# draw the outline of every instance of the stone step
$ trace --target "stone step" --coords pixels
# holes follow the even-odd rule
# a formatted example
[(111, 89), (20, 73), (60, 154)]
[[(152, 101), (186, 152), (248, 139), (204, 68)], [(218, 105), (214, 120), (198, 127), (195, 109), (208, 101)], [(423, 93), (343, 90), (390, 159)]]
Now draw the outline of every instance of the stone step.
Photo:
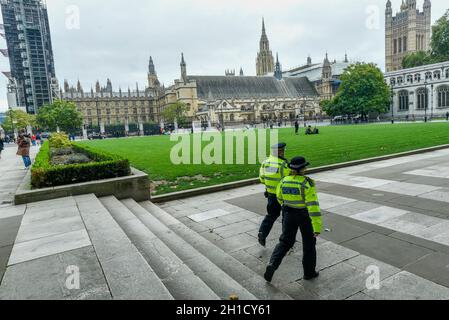
[(141, 253), (165, 286), (176, 300), (219, 300), (220, 298), (174, 254), (171, 250), (138, 219), (132, 212), (113, 196), (99, 199), (108, 210), (115, 220), (125, 232), (129, 238)]
[(229, 300), (230, 296), (236, 295), (242, 300), (254, 300), (258, 299), (243, 286), (222, 270), (200, 252), (182, 238), (175, 233), (166, 226), (145, 209), (132, 199), (128, 199), (121, 202), (134, 213), (139, 220), (160, 239), (201, 279), (223, 300)]
[(255, 296), (259, 299), (266, 300), (291, 300), (292, 298), (288, 295), (272, 285), (266, 282), (262, 277), (214, 244), (176, 219), (159, 207), (152, 203), (147, 201), (139, 204), (171, 230), (190, 244), (221, 269), (247, 289)]
[(136, 300), (173, 300), (174, 298), (138, 250), (131, 242), (125, 233), (116, 222), (108, 211), (94, 194), (74, 197), (76, 202), (107, 282), (110, 291), (113, 299)]

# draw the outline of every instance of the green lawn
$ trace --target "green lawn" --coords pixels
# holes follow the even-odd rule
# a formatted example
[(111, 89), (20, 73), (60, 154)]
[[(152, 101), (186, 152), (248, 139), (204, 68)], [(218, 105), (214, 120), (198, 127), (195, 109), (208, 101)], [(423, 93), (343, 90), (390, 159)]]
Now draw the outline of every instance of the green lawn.
[[(336, 126), (320, 128), (321, 134), (317, 136), (304, 136), (302, 131), (301, 136), (295, 136), (292, 129), (280, 129), (280, 140), (288, 144), (287, 153), (288, 158), (299, 155), (305, 156), (313, 167), (326, 165), (407, 151), (427, 147), (445, 144), (449, 144), (449, 123), (430, 123), (425, 124), (368, 125), (356, 126)], [(259, 165), (173, 165), (170, 160), (170, 151), (175, 142), (170, 142), (170, 138), (166, 136), (149, 137), (83, 142), (97, 148), (121, 155), (129, 159), (133, 166), (149, 174), (150, 178), (154, 183), (155, 193), (160, 194), (251, 178), (258, 177)]]

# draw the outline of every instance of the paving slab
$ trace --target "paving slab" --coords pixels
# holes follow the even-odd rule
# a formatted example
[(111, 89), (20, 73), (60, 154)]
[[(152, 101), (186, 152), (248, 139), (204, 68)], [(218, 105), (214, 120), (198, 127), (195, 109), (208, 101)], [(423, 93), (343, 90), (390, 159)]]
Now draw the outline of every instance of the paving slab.
[(87, 231), (83, 230), (76, 231), (58, 235), (42, 238), (35, 240), (19, 243), (14, 245), (8, 265), (8, 266), (52, 255), (86, 247), (92, 245)]
[(240, 250), (255, 245), (258, 241), (253, 237), (244, 233), (229, 238), (227, 239), (221, 240), (216, 242), (216, 245), (226, 252), (230, 253), (231, 252)]
[(386, 279), (380, 283), (381, 290), (370, 290), (366, 289), (364, 293), (377, 300), (449, 300), (449, 289), (413, 274), (406, 271), (403, 271), (391, 277)]
[(7, 266), (8, 261), (12, 250), (12, 246), (6, 246), (4, 247), (0, 247), (0, 283), (1, 285), (2, 278)]
[(190, 219), (196, 222), (200, 222), (215, 218), (216, 218), (230, 214), (231, 213), (222, 209), (216, 209), (214, 210), (207, 211), (197, 214), (196, 214), (189, 216)]
[(344, 243), (343, 244), (345, 247), (350, 248), (365, 255), (387, 263), (396, 267), (401, 268), (433, 252), (431, 250), (400, 240), (376, 233), (371, 233)]
[(25, 212), (26, 208), (26, 206), (22, 205), (18, 206), (13, 206), (2, 208), (0, 208), (0, 219), (2, 219), (19, 216), (23, 216)]
[(85, 228), (80, 216), (78, 215), (71, 217), (58, 219), (42, 220), (41, 221), (22, 225), (17, 235), (16, 243), (20, 243), (38, 239), (41, 238), (63, 234), (75, 231), (84, 230)]
[(362, 236), (372, 231), (347, 223), (343, 222), (331, 214), (323, 214), (323, 225), (325, 230), (321, 236), (323, 239), (331, 241), (335, 243), (341, 243)]
[[(111, 299), (111, 295), (92, 246), (46, 257), (12, 266), (8, 268), (5, 274), (4, 279), (0, 287), (0, 300), (60, 300), (64, 299), (77, 300), (86, 300), (91, 299), (100, 300)], [(72, 273), (70, 266), (78, 267), (80, 284), (79, 289), (72, 289), (67, 287), (66, 283)]]
[[(437, 201), (449, 203), (449, 189), (444, 188), (442, 189), (438, 189), (438, 190), (423, 194), (422, 193), (419, 197), (427, 199), (429, 199)], [(449, 171), (449, 167), (447, 170)]]
[(0, 247), (9, 246), (14, 244), (16, 237), (18, 231), (21, 223), (22, 217), (22, 216), (18, 215), (20, 216), (14, 216), (7, 218), (0, 219)]
[(399, 217), (409, 213), (408, 211), (397, 209), (390, 207), (383, 206), (378, 208), (359, 213), (351, 216), (351, 218), (374, 224), (379, 224), (393, 218)]
[(345, 216), (351, 216), (360, 213), (364, 212), (381, 207), (381, 205), (373, 203), (361, 201), (356, 201), (349, 203), (345, 204), (335, 207), (328, 209), (329, 212)]
[(414, 274), (422, 277), (431, 281), (449, 288), (449, 255), (442, 253), (432, 253), (415, 262), (408, 265), (404, 267), (404, 270), (408, 271)]

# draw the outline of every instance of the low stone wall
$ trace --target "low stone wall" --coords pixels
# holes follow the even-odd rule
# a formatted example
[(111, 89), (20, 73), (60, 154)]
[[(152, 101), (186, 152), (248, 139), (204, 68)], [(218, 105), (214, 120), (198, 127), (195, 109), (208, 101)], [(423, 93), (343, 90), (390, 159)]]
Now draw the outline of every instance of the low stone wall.
[(132, 175), (130, 176), (122, 177), (96, 181), (55, 187), (31, 190), (31, 171), (28, 172), (22, 183), (18, 188), (15, 195), (15, 204), (18, 205), (72, 196), (88, 194), (94, 194), (98, 197), (110, 196), (114, 196), (119, 199), (124, 199), (131, 198), (137, 201), (151, 200), (150, 191), (150, 182), (147, 174), (131, 167)]
[[(251, 185), (260, 184), (259, 178), (252, 179), (237, 181), (214, 186), (200, 188), (189, 190), (166, 194), (155, 196), (152, 197), (152, 203), (160, 203), (207, 194)], [(364, 159), (318, 167), (309, 169), (307, 174), (314, 174), (353, 166), (375, 162), (397, 158), (429, 152), (445, 149), (449, 148), (449, 144), (420, 149), (394, 154), (371, 158)]]

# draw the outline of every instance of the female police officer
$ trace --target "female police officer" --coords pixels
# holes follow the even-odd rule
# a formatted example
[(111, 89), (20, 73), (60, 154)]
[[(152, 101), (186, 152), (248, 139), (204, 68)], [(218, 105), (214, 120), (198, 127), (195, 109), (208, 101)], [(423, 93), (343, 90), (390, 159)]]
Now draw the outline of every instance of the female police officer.
[(319, 273), (315, 271), (316, 265), (316, 237), (321, 233), (322, 225), (321, 213), (315, 186), (315, 182), (311, 179), (305, 176), (306, 167), (310, 164), (302, 157), (295, 157), (290, 164), (291, 174), (282, 180), (277, 189), (277, 198), (282, 207), (284, 216), (283, 223), (283, 231), (280, 240), (273, 253), (264, 277), (270, 283), (274, 274), (281, 264), (284, 257), (295, 244), (297, 232), (299, 227), (302, 236), (304, 277), (305, 280), (311, 280), (318, 277)]

